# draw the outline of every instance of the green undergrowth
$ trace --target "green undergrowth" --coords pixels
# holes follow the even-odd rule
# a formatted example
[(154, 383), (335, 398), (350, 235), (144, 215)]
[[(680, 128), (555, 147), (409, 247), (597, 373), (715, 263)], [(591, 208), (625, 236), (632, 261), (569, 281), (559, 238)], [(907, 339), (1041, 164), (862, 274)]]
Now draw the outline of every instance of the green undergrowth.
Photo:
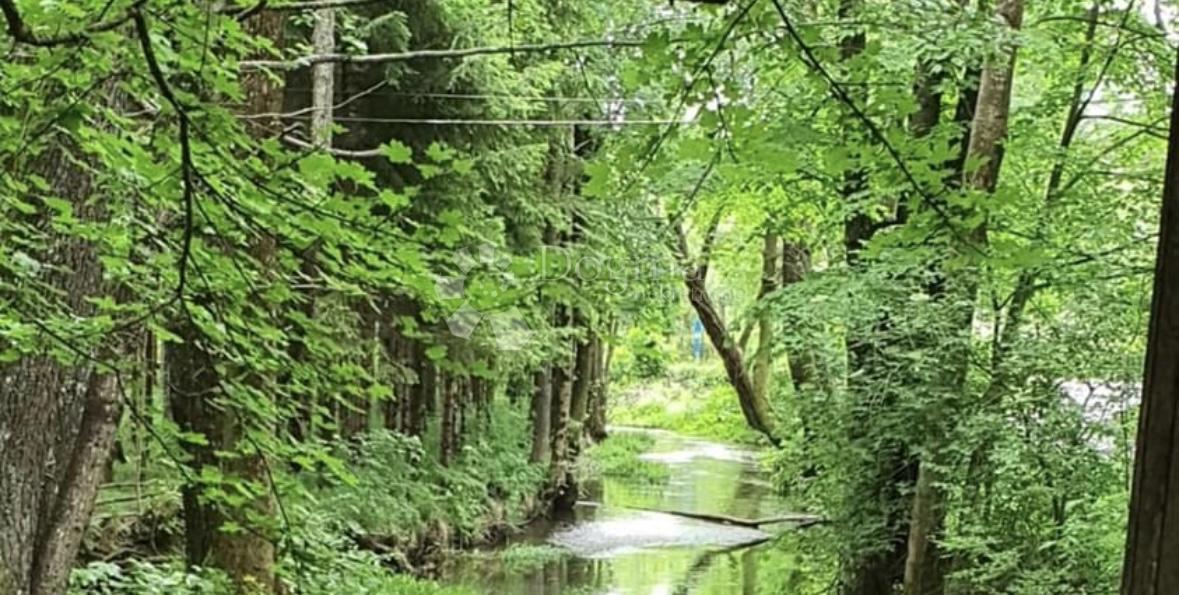
[(454, 465), (444, 466), (424, 447), (422, 440), (388, 432), (373, 432), (348, 453), (350, 477), (330, 479), (326, 485), (309, 485), (307, 507), (348, 533), (374, 535), (396, 540), (399, 545), (411, 546), (424, 540), (446, 545), (461, 546), (477, 544), (525, 520), (544, 481), (543, 469), (529, 463), (526, 419), (516, 412), (500, 411), (494, 416), (483, 430), (468, 440)]
[(737, 397), (717, 363), (684, 363), (670, 365), (663, 379), (638, 380), (618, 389), (610, 411), (611, 423), (617, 425), (664, 429), (696, 437), (733, 443), (758, 444), (763, 440), (757, 433), (749, 429), (741, 412)]
[[(526, 417), (522, 413), (502, 407), (485, 420), (474, 421), (460, 453), (450, 466), (441, 465), (432, 446), (438, 442), (432, 431), (424, 440), (381, 430), (371, 432), (335, 455), (346, 464), (347, 473), (334, 474), (326, 470), (292, 473), (284, 466), (275, 466), (284, 520), (280, 533), (278, 577), (301, 594), (467, 595), (471, 591), (416, 579), (413, 575), (429, 572), (450, 549), (495, 542), (532, 516), (545, 478), (544, 469), (528, 462), (530, 439)], [(95, 561), (74, 570), (70, 594), (130, 595), (134, 594), (229, 595), (234, 592), (224, 576), (211, 570), (186, 570), (182, 562), (182, 544), (177, 485), (154, 482), (148, 497), (132, 507), (123, 485), (106, 491), (87, 540), (93, 542), (93, 558), (106, 558), (102, 553), (135, 548), (166, 530), (168, 546), (141, 553), (153, 561)], [(146, 514), (143, 502), (157, 503), (166, 515), (154, 529), (154, 536), (137, 537)], [(524, 564), (530, 554), (523, 551), (509, 554)]]
[[(137, 561), (120, 564), (108, 562), (94, 562), (73, 571), (69, 595), (238, 595), (228, 578), (222, 573), (207, 569), (188, 570), (177, 560), (158, 563)], [(306, 569), (306, 574), (288, 582), (298, 585), (297, 593), (308, 595), (366, 594), (379, 595), (474, 595), (473, 591), (463, 587), (448, 586), (402, 574), (391, 573), (376, 555), (366, 552), (339, 552), (335, 561), (329, 565)]]
[(648, 435), (636, 433), (614, 432), (604, 441), (590, 448), (583, 459), (582, 464), (588, 474), (597, 474), (658, 483), (666, 480), (671, 475), (666, 465), (645, 461), (639, 458), (641, 454), (650, 450), (654, 443), (654, 438)]

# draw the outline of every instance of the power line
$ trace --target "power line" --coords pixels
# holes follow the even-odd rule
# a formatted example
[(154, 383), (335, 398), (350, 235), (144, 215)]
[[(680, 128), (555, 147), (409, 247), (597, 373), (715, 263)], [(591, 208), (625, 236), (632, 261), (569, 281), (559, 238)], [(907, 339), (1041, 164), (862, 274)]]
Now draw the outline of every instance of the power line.
[[(658, 100), (652, 100), (618, 97), (560, 96), (497, 94), (493, 93), (458, 93), (436, 92), (410, 92), (389, 90), (372, 93), (378, 96), (411, 97), (465, 100), (514, 100), (555, 103), (631, 104), (645, 106), (658, 104)], [(288, 87), (288, 91), (308, 91), (308, 87)]]
[(609, 49), (642, 47), (645, 42), (637, 40), (615, 39), (602, 39), (552, 43), (548, 44), (529, 44), (514, 46), (496, 46), (465, 48), (427, 49), (401, 52), (357, 55), (336, 53), (307, 55), (290, 61), (274, 60), (246, 60), (238, 63), (244, 71), (270, 68), (281, 70), (294, 70), (324, 63), (374, 64), (407, 61), (425, 58), (463, 58), (482, 55), (525, 53), (572, 49), (603, 48)]
[[(465, 119), (441, 118), (400, 118), (334, 117), (336, 122), (380, 123), (420, 125), (456, 126), (467, 125), (500, 126), (597, 126), (614, 127), (662, 125), (691, 123), (686, 121), (665, 119), (627, 120), (592, 119), (481, 119), (477, 118)], [(297, 116), (297, 118), (306, 118), (306, 116)]]

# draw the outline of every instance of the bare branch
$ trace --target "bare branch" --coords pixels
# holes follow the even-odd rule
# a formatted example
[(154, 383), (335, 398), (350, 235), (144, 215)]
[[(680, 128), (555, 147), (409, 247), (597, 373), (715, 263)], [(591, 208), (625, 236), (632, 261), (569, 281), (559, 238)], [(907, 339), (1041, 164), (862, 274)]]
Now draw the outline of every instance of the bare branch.
[(295, 147), (311, 151), (318, 150), (322, 150), (334, 156), (353, 158), (367, 158), (378, 157), (384, 154), (384, 149), (380, 148), (361, 150), (350, 150), (346, 149), (318, 147), (311, 143), (294, 137), (289, 135), (285, 135), (280, 138), (283, 142)]
[(1145, 130), (1146, 134), (1165, 140), (1167, 137), (1167, 128), (1147, 122), (1143, 122), (1111, 115), (1085, 115), (1082, 119), (1091, 120), (1099, 120), (1108, 121), (1138, 128)]

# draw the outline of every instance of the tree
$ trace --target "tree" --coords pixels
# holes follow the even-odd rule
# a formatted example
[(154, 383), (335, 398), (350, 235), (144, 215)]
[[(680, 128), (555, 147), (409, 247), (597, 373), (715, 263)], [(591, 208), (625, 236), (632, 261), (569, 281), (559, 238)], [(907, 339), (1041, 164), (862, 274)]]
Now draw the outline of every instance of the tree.
[[(261, 429), (230, 397), (233, 390), (266, 390), (268, 373), (255, 362), (234, 365), (219, 358), (216, 341), (198, 322), (194, 310), (202, 305), (185, 305), (175, 333), (181, 340), (168, 346), (165, 355), (174, 419), (183, 430), (201, 436), (187, 444), (194, 476), (203, 478), (214, 469), (212, 486), (194, 481), (183, 489), (186, 550), (188, 561), (192, 566), (212, 566), (224, 570), (242, 590), (275, 591), (275, 546), (267, 525), (274, 508), (268, 463), (252, 435)], [(281, 112), (283, 89), (263, 73), (248, 75), (243, 83), (246, 115)], [(284, 13), (267, 11), (249, 18), (246, 29), (281, 48), (286, 20)], [(252, 237), (248, 256), (267, 274), (277, 256), (276, 238), (263, 235)], [(248, 495), (242, 500), (209, 498), (208, 489), (223, 489), (222, 482)], [(252, 124), (252, 133), (260, 138), (274, 132), (264, 119)], [(215, 304), (220, 296), (208, 295), (206, 304)], [(258, 307), (266, 312), (271, 306), (261, 302)]]
[(1174, 562), (1179, 556), (1179, 368), (1174, 364), (1179, 358), (1179, 252), (1179, 60), (1177, 60), (1172, 101), (1159, 235), (1155, 268), (1135, 459), (1128, 531), (1121, 592), (1125, 595), (1160, 595), (1179, 591), (1179, 567)]
[[(0, 592), (47, 595), (63, 592), (114, 446), (116, 427), (122, 415), (122, 377), (135, 372), (125, 359), (138, 343), (141, 324), (112, 328), (104, 312), (126, 298), (126, 288), (110, 281), (102, 261), (102, 242), (77, 235), (76, 230), (84, 225), (104, 225), (114, 214), (93, 198), (109, 191), (95, 177), (93, 147), (42, 120), (44, 135), (20, 155), (9, 154), (7, 175), (0, 177), (0, 193), (31, 206), (15, 223), (19, 234), (36, 247), (23, 270), (0, 266), (1, 301), (23, 302), (22, 294), (51, 296), (38, 311), (20, 313), (34, 341), (17, 342), (10, 336), (0, 340), (0, 445)], [(87, 115), (95, 126), (112, 126), (107, 117), (124, 105), (127, 98), (120, 90), (120, 76), (110, 70), (95, 73), (98, 106)], [(60, 46), (86, 38), (52, 38), (29, 31), (15, 4), (0, 2), (15, 48)], [(48, 79), (34, 86), (34, 92), (52, 95), (71, 91)], [(64, 335), (52, 328), (60, 320), (80, 321), (80, 328), (69, 328)], [(101, 25), (126, 30), (127, 17)], [(35, 187), (20, 182), (23, 178), (44, 180)]]

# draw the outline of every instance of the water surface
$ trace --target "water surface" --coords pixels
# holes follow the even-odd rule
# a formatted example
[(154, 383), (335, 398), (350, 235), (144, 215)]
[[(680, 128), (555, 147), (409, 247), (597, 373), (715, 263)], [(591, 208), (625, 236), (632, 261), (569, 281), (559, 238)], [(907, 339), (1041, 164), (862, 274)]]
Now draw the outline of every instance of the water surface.
[(614, 428), (614, 432), (643, 431), (655, 438), (654, 446), (641, 457), (670, 470), (667, 480), (654, 483), (638, 479), (606, 477), (586, 481), (587, 502), (578, 505), (571, 518), (536, 523), (520, 540), (527, 543), (546, 543), (569, 550), (569, 557), (521, 568), (486, 560), (466, 560), (448, 571), (446, 581), (466, 584), (483, 593), (543, 595), (574, 594), (646, 595), (693, 594), (759, 594), (759, 566), (767, 551), (763, 543), (780, 526), (758, 529), (723, 525), (652, 511), (665, 510), (724, 515), (748, 519), (773, 517), (790, 509), (773, 491), (754, 451), (659, 431)]

